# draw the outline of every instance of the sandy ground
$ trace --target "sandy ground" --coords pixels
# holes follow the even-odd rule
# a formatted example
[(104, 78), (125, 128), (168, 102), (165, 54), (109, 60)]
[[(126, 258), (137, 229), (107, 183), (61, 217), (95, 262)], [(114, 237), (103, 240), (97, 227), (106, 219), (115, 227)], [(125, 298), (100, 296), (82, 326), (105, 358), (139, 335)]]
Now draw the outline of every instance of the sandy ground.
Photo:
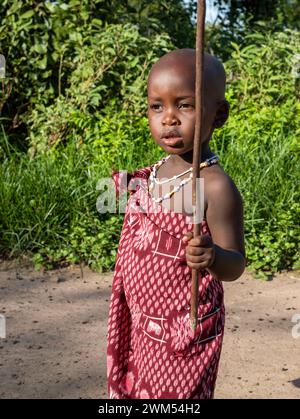
[[(106, 379), (106, 327), (112, 279), (112, 274), (98, 274), (86, 268), (72, 267), (38, 273), (28, 266), (18, 267), (2, 262), (0, 266), (0, 314), (6, 317), (6, 338), (0, 338), (0, 398), (107, 398)], [(224, 283), (226, 310), (226, 328), (217, 384), (214, 398), (300, 398), (300, 335), (300, 319), (298, 324), (292, 323), (292, 316), (300, 312), (300, 270), (277, 275), (271, 282), (254, 279), (247, 273), (234, 283)], [(297, 336), (292, 336), (293, 326)]]

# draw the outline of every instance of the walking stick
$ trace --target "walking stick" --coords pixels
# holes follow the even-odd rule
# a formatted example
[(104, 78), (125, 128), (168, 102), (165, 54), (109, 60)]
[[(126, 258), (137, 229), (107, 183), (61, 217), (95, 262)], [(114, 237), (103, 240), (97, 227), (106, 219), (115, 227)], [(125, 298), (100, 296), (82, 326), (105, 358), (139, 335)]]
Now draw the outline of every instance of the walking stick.
[[(200, 221), (197, 216), (198, 212), (197, 207), (197, 179), (200, 178), (201, 141), (202, 135), (202, 128), (203, 100), (202, 101), (203, 91), (203, 77), (204, 55), (205, 15), (206, 7), (205, 0), (198, 0), (197, 5), (197, 15), (196, 38), (196, 72), (195, 95), (195, 106), (196, 114), (194, 140), (193, 155), (193, 167), (192, 190), (193, 222), (193, 232), (194, 238), (200, 234)], [(192, 267), (191, 303), (190, 321), (191, 329), (195, 332), (197, 324), (198, 302), (198, 270)]]

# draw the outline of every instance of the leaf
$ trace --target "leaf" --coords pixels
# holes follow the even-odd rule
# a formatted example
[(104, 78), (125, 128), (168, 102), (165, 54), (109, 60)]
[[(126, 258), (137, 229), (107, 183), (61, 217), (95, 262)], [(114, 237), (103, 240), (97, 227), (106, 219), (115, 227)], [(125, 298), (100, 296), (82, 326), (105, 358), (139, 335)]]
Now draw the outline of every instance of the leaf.
[(27, 19), (31, 18), (34, 14), (35, 13), (34, 10), (28, 10), (28, 11), (24, 13), (18, 18), (22, 19), (20, 20)]
[(63, 10), (68, 10), (69, 9), (69, 5), (65, 3), (61, 3), (60, 5), (59, 3), (59, 7)]
[(47, 65), (47, 56), (44, 56), (43, 59), (36, 62), (36, 66), (40, 69), (46, 69)]
[(35, 51), (40, 54), (45, 54), (47, 51), (47, 44), (37, 43), (35, 43), (32, 48)]
[(132, 68), (136, 66), (139, 61), (139, 56), (135, 57), (131, 62), (129, 62), (130, 67)]

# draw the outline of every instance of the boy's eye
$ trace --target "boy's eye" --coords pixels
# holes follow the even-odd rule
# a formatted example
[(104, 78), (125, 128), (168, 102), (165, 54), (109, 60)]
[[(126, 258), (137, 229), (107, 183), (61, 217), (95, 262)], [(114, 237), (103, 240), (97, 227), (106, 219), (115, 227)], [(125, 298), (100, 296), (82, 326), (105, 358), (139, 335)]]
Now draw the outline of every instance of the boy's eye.
[(189, 103), (181, 103), (180, 105), (179, 103), (179, 108), (193, 108), (193, 105)]
[(157, 111), (161, 110), (162, 106), (161, 104), (157, 103), (153, 104), (151, 104), (150, 107), (150, 109)]

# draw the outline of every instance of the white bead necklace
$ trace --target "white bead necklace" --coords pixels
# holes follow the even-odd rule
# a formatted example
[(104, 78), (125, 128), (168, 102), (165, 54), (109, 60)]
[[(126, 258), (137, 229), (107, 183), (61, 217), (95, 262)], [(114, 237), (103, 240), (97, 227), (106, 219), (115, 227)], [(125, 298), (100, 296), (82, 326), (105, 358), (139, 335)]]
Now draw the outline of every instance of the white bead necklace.
[[(185, 174), (191, 172), (188, 178), (182, 180), (179, 185), (169, 192), (163, 196), (158, 198), (152, 197), (152, 200), (157, 203), (161, 202), (166, 199), (170, 198), (174, 193), (179, 191), (184, 185), (192, 179), (193, 175), (192, 171), (194, 167), (192, 167), (184, 172), (172, 177), (172, 178), (160, 181), (156, 178), (158, 168), (163, 164), (169, 159), (171, 155), (170, 155), (163, 158), (159, 161), (153, 166), (153, 173), (151, 170), (150, 176), (150, 180), (149, 191), (153, 193), (154, 187), (154, 183), (159, 184), (164, 184), (171, 181), (176, 179)], [(217, 155), (211, 157), (200, 163), (200, 168), (207, 167), (217, 163), (220, 159)]]

